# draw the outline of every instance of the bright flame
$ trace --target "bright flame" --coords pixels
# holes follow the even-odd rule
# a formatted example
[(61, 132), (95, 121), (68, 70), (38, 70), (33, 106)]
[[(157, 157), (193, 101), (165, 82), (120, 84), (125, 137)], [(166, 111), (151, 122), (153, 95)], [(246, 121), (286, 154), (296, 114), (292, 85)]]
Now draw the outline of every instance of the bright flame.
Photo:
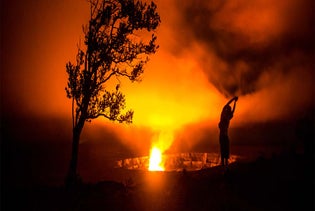
[(158, 131), (152, 138), (152, 145), (153, 147), (151, 148), (149, 164), (149, 171), (164, 171), (165, 169), (163, 165), (162, 157), (162, 153), (170, 147), (173, 141), (173, 132), (168, 130), (164, 130), (162, 131)]
[(162, 154), (160, 149), (156, 147), (153, 147), (151, 150), (149, 164), (149, 171), (164, 171), (164, 167), (162, 165)]

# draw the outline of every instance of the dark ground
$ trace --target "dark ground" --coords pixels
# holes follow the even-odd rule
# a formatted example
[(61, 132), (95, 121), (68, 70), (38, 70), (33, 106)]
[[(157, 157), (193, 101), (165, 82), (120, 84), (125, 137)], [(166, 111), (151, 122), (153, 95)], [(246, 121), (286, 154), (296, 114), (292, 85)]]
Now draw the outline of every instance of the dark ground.
[[(71, 132), (64, 119), (15, 119), (7, 118), (1, 120), (0, 130), (1, 166), (1, 210), (154, 210), (314, 210), (314, 120), (310, 123), (306, 121), (289, 123), (266, 123), (237, 128), (231, 128), (231, 154), (236, 154), (247, 159), (230, 165), (227, 174), (224, 168), (218, 167), (192, 172), (153, 172), (118, 169), (111, 165), (115, 160), (137, 156), (142, 156), (142, 154), (126, 147), (121, 143), (114, 133), (101, 127), (93, 125), (84, 132), (82, 139), (78, 171), (85, 182), (74, 190), (66, 190), (61, 185), (66, 174), (71, 150)], [(211, 131), (205, 131), (204, 139), (192, 148), (179, 148), (180, 152), (208, 152), (207, 148), (218, 152), (217, 135), (217, 129)]]
[(25, 188), (2, 187), (2, 193), (1, 210), (314, 210), (314, 164), (311, 159), (301, 154), (282, 154), (267, 158), (261, 157), (251, 162), (237, 162), (230, 165), (227, 171), (222, 167), (217, 167), (191, 172), (156, 172), (132, 171), (117, 169), (117, 174), (128, 176), (124, 183), (112, 181), (104, 181), (92, 184), (83, 184), (75, 189), (69, 190), (56, 186), (37, 186)]

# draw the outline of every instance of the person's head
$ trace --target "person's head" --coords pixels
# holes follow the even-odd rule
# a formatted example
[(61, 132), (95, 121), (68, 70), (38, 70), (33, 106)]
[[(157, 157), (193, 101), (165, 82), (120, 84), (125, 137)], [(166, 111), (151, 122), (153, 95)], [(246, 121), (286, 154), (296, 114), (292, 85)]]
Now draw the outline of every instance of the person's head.
[(231, 113), (232, 111), (230, 110), (232, 110), (230, 105), (228, 105), (224, 106), (224, 110), (223, 108), (224, 113)]

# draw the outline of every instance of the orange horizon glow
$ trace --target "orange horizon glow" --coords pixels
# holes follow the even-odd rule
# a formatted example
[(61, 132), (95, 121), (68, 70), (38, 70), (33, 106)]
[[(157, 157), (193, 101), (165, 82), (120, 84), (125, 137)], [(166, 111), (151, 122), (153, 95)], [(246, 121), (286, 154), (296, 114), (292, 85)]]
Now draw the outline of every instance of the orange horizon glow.
[(138, 126), (147, 126), (156, 131), (170, 130), (174, 131), (187, 124), (210, 118), (214, 118), (216, 114), (220, 109), (220, 102), (222, 97), (219, 93), (209, 82), (206, 76), (194, 59), (189, 58), (179, 59), (159, 49), (156, 55), (153, 56), (147, 65), (142, 82), (134, 85), (127, 82), (122, 84), (122, 90), (126, 86), (127, 89), (122, 91), (126, 94), (127, 106), (134, 110), (134, 114), (133, 123)]
[[(133, 83), (121, 78), (105, 85), (106, 90), (111, 91), (115, 89), (116, 84), (121, 82), (121, 91), (126, 97), (126, 110), (133, 109), (134, 116), (132, 125), (120, 125), (103, 118), (93, 121), (115, 132), (115, 137), (132, 151), (144, 155), (148, 155), (152, 146), (157, 146), (162, 154), (172, 147), (173, 142), (177, 141), (190, 148), (200, 140), (205, 140), (205, 130), (216, 129), (222, 108), (229, 99), (225, 96), (224, 87), (219, 84), (246, 86), (246, 78), (257, 68), (251, 69), (252, 64), (238, 54), (244, 52), (261, 54), (274, 46), (284, 47), (282, 43), (291, 43), (293, 34), (296, 42), (282, 57), (275, 57), (255, 80), (253, 91), (239, 97), (231, 127), (257, 122), (263, 122), (289, 118), (300, 113), (314, 105), (313, 58), (309, 52), (299, 48), (295, 49), (297, 41), (307, 40), (308, 23), (313, 23), (310, 15), (312, 11), (307, 2), (298, 1), (286, 2), (275, 2), (267, 0), (233, 2), (227, 0), (221, 8), (212, 3), (200, 2), (200, 7), (191, 8), (197, 14), (184, 14), (185, 8), (196, 3), (191, 0), (179, 5), (174, 1), (156, 0), (162, 22), (157, 31), (157, 41), (160, 47), (145, 66), (141, 83)], [(48, 1), (42, 1), (35, 3), (8, 1), (7, 14), (3, 22), (9, 27), (3, 31), (5, 38), (11, 38), (4, 42), (3, 67), (3, 108), (8, 114), (25, 115), (31, 118), (62, 118), (70, 127), (71, 109), (71, 100), (67, 99), (64, 88), (67, 84), (65, 66), (68, 61), (74, 62), (78, 45), (84, 48), (82, 24), (87, 24), (89, 19), (89, 5), (87, 1), (80, 1), (75, 4), (71, 1), (59, 1), (55, 5)], [(210, 22), (199, 22), (205, 27), (196, 33), (189, 21), (199, 20), (199, 8), (203, 8), (212, 13)], [(202, 34), (212, 32), (220, 34), (222, 30), (234, 36), (215, 40)], [(88, 131), (86, 141), (107, 133), (105, 128), (92, 133)], [(22, 23), (15, 14), (25, 14)], [(90, 131), (95, 126), (86, 125)], [(29, 49), (29, 43), (37, 47)], [(229, 51), (226, 57), (219, 56)], [(275, 51), (277, 56), (283, 51)], [(22, 32), (24, 39), (19, 39)], [(235, 58), (232, 63), (228, 58)], [(72, 130), (64, 130), (68, 133)]]

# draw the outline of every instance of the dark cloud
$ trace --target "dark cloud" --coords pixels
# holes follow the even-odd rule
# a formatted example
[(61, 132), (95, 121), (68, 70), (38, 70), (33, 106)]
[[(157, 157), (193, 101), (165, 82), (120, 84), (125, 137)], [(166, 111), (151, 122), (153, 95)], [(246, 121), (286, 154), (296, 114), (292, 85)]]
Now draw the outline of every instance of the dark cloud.
[[(277, 71), (281, 71), (285, 73), (291, 70), (290, 66), (299, 63), (305, 66), (305, 61), (309, 63), (307, 68), (312, 71), (312, 61), (314, 57), (314, 1), (290, 1), (285, 3), (278, 3), (259, 1), (254, 2), (241, 0), (236, 2), (232, 1), (176, 1), (176, 5), (179, 10), (180, 22), (178, 28), (185, 33), (181, 33), (181, 39), (178, 45), (182, 46), (182, 50), (189, 48), (196, 42), (203, 47), (204, 54), (198, 56), (204, 70), (207, 74), (210, 81), (225, 95), (244, 94), (252, 93), (257, 90), (257, 84), (262, 74), (267, 71), (274, 71), (274, 67), (277, 66)], [(217, 67), (214, 69), (212, 64), (214, 56), (224, 63), (224, 68)], [(286, 61), (288, 57), (293, 60), (284, 66), (279, 66), (278, 64)], [(294, 56), (296, 52), (301, 52), (305, 58), (301, 59)]]

